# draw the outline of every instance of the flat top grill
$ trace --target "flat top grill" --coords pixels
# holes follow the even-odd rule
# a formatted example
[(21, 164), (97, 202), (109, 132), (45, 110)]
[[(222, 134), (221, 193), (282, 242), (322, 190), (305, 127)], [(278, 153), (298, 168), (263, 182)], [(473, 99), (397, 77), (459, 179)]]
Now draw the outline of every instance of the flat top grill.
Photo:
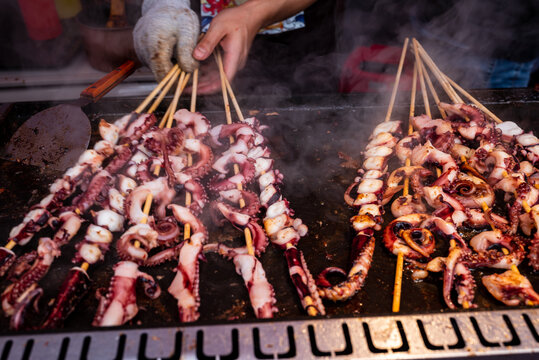
[[(478, 281), (476, 303), (480, 312), (449, 311), (442, 299), (441, 275), (431, 275), (424, 281), (414, 283), (408, 271), (404, 271), (401, 312), (404, 317), (390, 317), (396, 257), (384, 248), (378, 233), (373, 263), (363, 289), (347, 303), (325, 302), (327, 319), (312, 320), (303, 311), (288, 276), (282, 251), (270, 245), (261, 257), (269, 281), (275, 288), (278, 311), (275, 322), (256, 321), (242, 280), (235, 272), (233, 263), (215, 254), (206, 254), (206, 260), (200, 264), (200, 321), (182, 329), (183, 350), (190, 338), (198, 352), (200, 336), (197, 328), (218, 334), (220, 327), (233, 331), (222, 341), (234, 340), (234, 329), (254, 334), (254, 327), (259, 326), (265, 340), (290, 336), (290, 328), (298, 342), (295, 356), (301, 356), (302, 335), (307, 336), (304, 345), (312, 350), (312, 334), (317, 329), (328, 330), (336, 326), (343, 335), (333, 335), (336, 344), (342, 344), (347, 332), (354, 334), (353, 328), (368, 338), (364, 324), (354, 317), (369, 316), (371, 327), (377, 322), (388, 321), (388, 336), (407, 330), (405, 322), (422, 319), (430, 324), (475, 316), (476, 322), (500, 314), (503, 324), (506, 315), (530, 334), (520, 338), (520, 346), (537, 346), (537, 333), (533, 334), (525, 316), (537, 328), (538, 309), (522, 308), (512, 311), (494, 299)], [(306, 261), (314, 276), (328, 266), (338, 266), (347, 269), (349, 265), (349, 249), (353, 235), (348, 222), (353, 212), (343, 201), (344, 190), (354, 179), (357, 166), (344, 167), (339, 152), (359, 160), (374, 127), (384, 119), (387, 101), (376, 97), (347, 96), (306, 96), (297, 98), (267, 97), (262, 105), (259, 98), (238, 98), (244, 113), (255, 110), (262, 124), (270, 126), (266, 133), (277, 169), (285, 175), (283, 194), (290, 202), (295, 213), (309, 227), (309, 234), (301, 239), (298, 248), (304, 252)], [(98, 288), (107, 287), (112, 273), (111, 265), (118, 261), (114, 250), (107, 252), (105, 262), (90, 268), (89, 275), (94, 281), (88, 295), (66, 322), (62, 331), (70, 333), (72, 345), (76, 343), (84, 350), (84, 336), (80, 332), (96, 330), (93, 336), (103, 340), (95, 340), (92, 346), (87, 345), (86, 351), (96, 351), (95, 341), (114, 341), (121, 345), (121, 334), (138, 338), (138, 343), (147, 334), (146, 342), (149, 347), (155, 333), (165, 333), (173, 344), (177, 340), (177, 315), (175, 300), (165, 291), (174, 276), (173, 270), (177, 265), (172, 261), (156, 268), (143, 269), (156, 278), (164, 291), (158, 300), (149, 300), (141, 293), (137, 301), (140, 309), (138, 315), (126, 325), (112, 331), (92, 328), (91, 323), (98, 302), (93, 295)], [(48, 193), (48, 185), (62, 174), (2, 160), (0, 177), (3, 190), (0, 194), (0, 238), (7, 239), (10, 228), (19, 222), (29, 207)], [(532, 122), (539, 109), (539, 94), (525, 89), (479, 91), (473, 94), (503, 120), (512, 120), (526, 130), (536, 130)], [(94, 130), (100, 118), (111, 121), (137, 107), (139, 99), (104, 99), (83, 109), (89, 115)], [(47, 276), (40, 283), (45, 289), (44, 300), (53, 297), (71, 264), (75, 244), (84, 233), (84, 229), (70, 243), (62, 248), (62, 256), (56, 260)], [(0, 333), (6, 347), (12, 341), (7, 354), (28, 351), (28, 338), (37, 336), (36, 345), (43, 333), (19, 333), (22, 337), (9, 331), (7, 318), (0, 318)], [(48, 103), (16, 103), (3, 119), (4, 124), (19, 123), (37, 111), (49, 106)], [(198, 107), (215, 126), (225, 122), (221, 98), (202, 98)], [(210, 242), (227, 241), (239, 245), (243, 242), (242, 233), (228, 226), (220, 229), (210, 225)], [(392, 119), (404, 119), (409, 115), (405, 95), (399, 94), (402, 102), (396, 105)], [(526, 260), (518, 269), (529, 278), (536, 290), (539, 289), (539, 274), (534, 275)], [(15, 127), (4, 126), (0, 141), (7, 141)], [(340, 345), (332, 345), (331, 335), (316, 346), (339, 349)], [(219, 338), (206, 341), (208, 355), (213, 343), (219, 349)], [(489, 270), (474, 270), (475, 279), (493, 272)], [(492, 348), (502, 353), (508, 348), (503, 342)], [(496, 325), (484, 332), (496, 338)], [(57, 333), (60, 352), (65, 336)], [(414, 353), (390, 350), (394, 356)], [(25, 249), (36, 247), (37, 237)], [(442, 346), (442, 353), (447, 356), (448, 346)], [(453, 353), (452, 356), (465, 356), (467, 353)], [(423, 110), (419, 105), (415, 109), (419, 115)], [(124, 348), (127, 357), (131, 344)], [(325, 354), (337, 356), (338, 350)], [(226, 354), (222, 349), (212, 354)], [(203, 216), (205, 223), (210, 224), (209, 218)], [(357, 349), (343, 355), (353, 355)]]

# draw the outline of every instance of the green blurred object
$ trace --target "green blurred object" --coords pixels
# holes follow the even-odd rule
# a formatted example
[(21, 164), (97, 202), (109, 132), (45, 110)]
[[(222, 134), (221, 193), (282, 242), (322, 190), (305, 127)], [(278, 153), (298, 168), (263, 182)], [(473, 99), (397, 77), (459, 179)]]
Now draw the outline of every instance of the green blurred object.
[(58, 15), (59, 19), (69, 19), (75, 17), (82, 9), (80, 0), (54, 0)]

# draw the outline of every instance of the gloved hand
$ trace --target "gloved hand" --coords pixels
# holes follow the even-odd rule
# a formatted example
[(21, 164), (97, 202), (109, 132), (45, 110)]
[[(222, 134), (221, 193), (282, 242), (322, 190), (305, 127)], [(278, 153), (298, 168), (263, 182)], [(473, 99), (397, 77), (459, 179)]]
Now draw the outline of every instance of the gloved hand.
[(192, 56), (193, 49), (196, 45), (199, 34), (199, 21), (197, 16), (190, 8), (190, 0), (144, 0), (142, 7), (142, 16), (138, 21), (133, 32), (135, 51), (142, 62), (149, 66), (158, 81), (162, 79), (172, 67), (173, 50), (176, 46), (175, 57), (181, 69), (187, 72), (191, 72), (198, 67), (198, 63)]

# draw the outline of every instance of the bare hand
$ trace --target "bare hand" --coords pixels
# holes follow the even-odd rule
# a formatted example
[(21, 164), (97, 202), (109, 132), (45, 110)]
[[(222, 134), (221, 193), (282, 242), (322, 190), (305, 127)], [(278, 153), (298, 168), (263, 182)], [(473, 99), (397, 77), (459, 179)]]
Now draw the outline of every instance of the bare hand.
[(243, 6), (239, 6), (234, 8), (225, 9), (218, 14), (212, 21), (209, 30), (194, 50), (193, 57), (199, 61), (208, 60), (213, 64), (205, 64), (201, 71), (201, 75), (198, 90), (199, 94), (205, 94), (214, 93), (219, 90), (221, 86), (218, 69), (215, 63), (214, 59), (208, 59), (216, 47), (219, 43), (224, 53), (223, 58), (224, 70), (229, 80), (233, 79), (239, 69), (244, 68), (254, 38), (260, 27), (260, 20)]

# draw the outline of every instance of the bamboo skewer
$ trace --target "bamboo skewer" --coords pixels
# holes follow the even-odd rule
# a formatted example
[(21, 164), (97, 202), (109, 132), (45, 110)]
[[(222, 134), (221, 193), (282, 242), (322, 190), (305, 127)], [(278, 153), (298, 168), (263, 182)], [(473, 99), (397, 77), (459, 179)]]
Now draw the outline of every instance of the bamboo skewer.
[(173, 67), (165, 77), (158, 85), (137, 108), (136, 108), (134, 112), (137, 113), (141, 113), (144, 109), (151, 101), (156, 95), (167, 83), (172, 76), (176, 73), (179, 68), (177, 64), (173, 66)]
[[(178, 69), (178, 65), (175, 65), (157, 86), (152, 91), (134, 111), (136, 113), (141, 113), (163, 87), (168, 84), (169, 80), (175, 75)], [(11, 251), (18, 243), (12, 240), (11, 240), (3, 247)], [(86, 271), (89, 265), (87, 263), (83, 263), (81, 267)], [(160, 100), (155, 100), (154, 104), (157, 103), (157, 108), (162, 99)], [(79, 215), (78, 209), (76, 211)]]
[(410, 39), (406, 38), (405, 39), (398, 67), (395, 81), (390, 100), (387, 113), (384, 121), (386, 122), (390, 120), (391, 115), (396, 97), (397, 92), (399, 85), (401, 75), (408, 45), (409, 40)]
[[(404, 260), (404, 256), (402, 252), (397, 253), (397, 260), (394, 284), (393, 298), (392, 309), (393, 312), (400, 312), (400, 305), (402, 289), (402, 280)], [(411, 118), (414, 116), (415, 110), (416, 88), (418, 69), (417, 63), (415, 63), (413, 73), (412, 87), (411, 94), (409, 117), (408, 126), (408, 135), (411, 135), (413, 132), (413, 127), (411, 123)], [(405, 197), (408, 196), (409, 188), (409, 179), (407, 176), (404, 180), (403, 196)], [(410, 166), (410, 160), (408, 157), (405, 162), (406, 166)]]
[[(218, 66), (221, 80), (221, 84), (227, 124), (232, 124), (232, 120), (230, 106), (228, 97), (228, 93), (227, 88), (231, 91), (230, 84), (227, 85), (227, 81), (223, 66), (221, 55), (219, 51), (217, 51), (214, 53)], [(254, 257), (254, 250), (252, 240), (252, 235), (249, 228), (245, 227), (244, 232), (248, 254)], [(240, 198), (239, 204), (241, 208), (245, 207), (245, 202), (243, 198)], [(239, 173), (239, 168), (238, 164), (234, 164), (234, 173), (237, 174)], [(237, 184), (237, 189), (241, 191), (243, 187), (241, 183)], [(233, 144), (235, 140), (232, 135), (229, 138), (230, 143)]]
[(498, 123), (502, 123), (503, 121), (489, 110), (472, 96), (461, 87), (452, 80), (446, 75), (445, 76), (445, 77), (452, 86), (454, 87), (473, 103), (481, 110)]
[[(238, 117), (241, 122), (245, 121), (243, 114), (235, 96), (232, 88), (228, 79), (224, 76), (221, 77), (222, 80), (224, 78), (225, 85), (231, 100)], [(317, 316), (318, 312), (315, 307), (310, 306), (306, 309), (309, 316)], [(245, 232), (246, 242), (251, 238), (250, 230), (246, 228), (244, 232)], [(304, 300), (306, 304), (311, 304), (314, 302), (310, 296), (305, 296)], [(215, 55), (217, 61), (221, 63), (221, 69), (222, 67), (222, 61), (220, 61), (221, 57), (219, 53)], [(294, 245), (288, 243), (286, 247), (288, 249)], [(225, 109), (227, 108), (225, 101)], [(231, 108), (228, 106), (229, 112)], [(225, 75), (223, 70), (222, 74)], [(243, 199), (239, 200), (243, 202)]]
[[(452, 80), (448, 76), (444, 74), (434, 65), (430, 70), (436, 69), (434, 73), (438, 72), (437, 77), (444, 79), (447, 83), (447, 91), (445, 86), (443, 86), (446, 91), (448, 96), (452, 99), (453, 103), (463, 103), (462, 99), (458, 95), (454, 96), (456, 93), (453, 86), (473, 103), (481, 110), (489, 115), (494, 120), (498, 123), (503, 122), (495, 115)], [(489, 206), (483, 201), (481, 205), (483, 211), (485, 214), (490, 211)], [(511, 264), (511, 271), (520, 274), (519, 270), (515, 264)], [(526, 212), (532, 211), (524, 200), (522, 205), (522, 206)], [(508, 255), (509, 251), (505, 248), (502, 247), (502, 251), (504, 255)], [(423, 48), (422, 51), (424, 58), (430, 58)], [(469, 308), (469, 304), (467, 302), (463, 303), (463, 308)], [(466, 164), (467, 162), (466, 157), (462, 156), (461, 161)], [(493, 231), (499, 231), (492, 223), (491, 227)], [(454, 246), (454, 240), (452, 240), (451, 248)]]
[[(193, 80), (191, 96), (190, 112), (194, 113), (196, 109), (196, 102), (198, 83), (198, 68), (193, 73)], [(185, 222), (184, 229), (184, 240), (189, 240), (191, 233), (190, 224)], [(185, 203), (186, 207), (190, 207), (192, 200), (192, 196), (190, 192), (186, 191)], [(187, 165), (188, 167), (192, 165), (192, 157), (191, 153), (187, 153)]]
[[(170, 128), (172, 124), (172, 119), (176, 109), (180, 96), (185, 85), (185, 72), (182, 71), (176, 87), (174, 97), (169, 107), (169, 111), (166, 112), (169, 114), (169, 118), (166, 123), (166, 127)], [(148, 217), (153, 199), (153, 194), (149, 193), (146, 198), (144, 206), (143, 211), (146, 216), (140, 220), (142, 224), (147, 223)], [(161, 166), (157, 165), (154, 171), (154, 175), (158, 176), (160, 172)], [(163, 128), (164, 121), (162, 121), (159, 126), (159, 128)], [(137, 240), (135, 243), (135, 247), (141, 246), (140, 245)]]

